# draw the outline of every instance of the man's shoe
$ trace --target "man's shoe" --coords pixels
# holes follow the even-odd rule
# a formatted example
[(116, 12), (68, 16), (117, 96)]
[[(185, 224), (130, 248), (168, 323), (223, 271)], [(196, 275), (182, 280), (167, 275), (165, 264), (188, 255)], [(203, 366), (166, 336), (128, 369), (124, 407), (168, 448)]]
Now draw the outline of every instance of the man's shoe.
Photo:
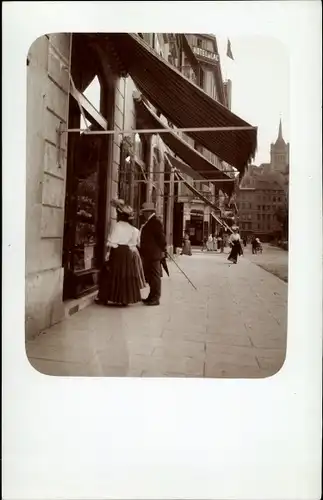
[(145, 304), (150, 301), (150, 298), (148, 297), (144, 299), (142, 299), (142, 302)]
[(157, 300), (153, 300), (155, 301), (148, 301), (144, 303), (148, 306), (156, 306), (160, 305), (160, 302)]

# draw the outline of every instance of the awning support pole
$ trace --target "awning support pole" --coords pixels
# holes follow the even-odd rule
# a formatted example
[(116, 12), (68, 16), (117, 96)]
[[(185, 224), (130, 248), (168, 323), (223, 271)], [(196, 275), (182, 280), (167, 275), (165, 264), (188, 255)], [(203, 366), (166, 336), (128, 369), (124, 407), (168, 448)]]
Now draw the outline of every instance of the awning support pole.
[(181, 128), (177, 128), (175, 129), (170, 127), (158, 129), (143, 129), (103, 130), (98, 130), (94, 131), (87, 129), (62, 129), (61, 132), (64, 133), (81, 133), (93, 135), (121, 135), (144, 134), (158, 134), (165, 133), (188, 132), (221, 132), (232, 131), (253, 130), (257, 128), (252, 126), (242, 126), (240, 127), (203, 127)]
[[(220, 179), (216, 178), (218, 179), (212, 179), (198, 180), (190, 179), (190, 182), (200, 183), (217, 182), (221, 183), (224, 182), (234, 182), (234, 180), (232, 179)], [(139, 179), (137, 179), (133, 182), (143, 183), (148, 181), (147, 179), (143, 180)], [(173, 182), (180, 183), (184, 183), (188, 181), (184, 180), (177, 180)], [(170, 183), (173, 181), (164, 181), (164, 183)]]

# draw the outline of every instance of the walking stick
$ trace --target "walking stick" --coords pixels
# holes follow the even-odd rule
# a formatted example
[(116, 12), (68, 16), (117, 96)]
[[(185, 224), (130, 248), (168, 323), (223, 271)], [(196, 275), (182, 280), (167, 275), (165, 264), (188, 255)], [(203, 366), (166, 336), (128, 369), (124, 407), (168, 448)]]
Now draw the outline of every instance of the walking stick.
[(197, 288), (195, 286), (185, 273), (176, 262), (171, 255), (168, 254), (168, 256), (180, 271), (185, 277), (194, 289), (197, 290)]

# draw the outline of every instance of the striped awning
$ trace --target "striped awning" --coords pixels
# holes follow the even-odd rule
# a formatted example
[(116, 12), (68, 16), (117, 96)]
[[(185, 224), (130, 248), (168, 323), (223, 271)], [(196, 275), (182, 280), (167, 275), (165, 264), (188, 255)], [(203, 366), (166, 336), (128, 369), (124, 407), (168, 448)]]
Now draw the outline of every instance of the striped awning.
[[(219, 169), (185, 141), (175, 132), (170, 131), (169, 133), (163, 133), (162, 138), (165, 143), (174, 154), (168, 156), (175, 168), (177, 168), (194, 179), (199, 180), (217, 179), (225, 181), (215, 183), (216, 187), (231, 195), (234, 189), (235, 183), (235, 179), (230, 177), (224, 172)], [(168, 128), (147, 104), (140, 100), (136, 100), (137, 128), (144, 128), (148, 126), (152, 128)], [(179, 159), (174, 157), (175, 154)]]
[(201, 145), (224, 161), (237, 168), (241, 174), (255, 155), (257, 144), (257, 128), (252, 126), (206, 94), (203, 90), (186, 78), (136, 34), (124, 33), (96, 34), (100, 41), (106, 40), (112, 45), (125, 70), (132, 78), (138, 88), (151, 103), (171, 122), (178, 128), (228, 127), (247, 127), (243, 130), (207, 131), (188, 132), (188, 135)]

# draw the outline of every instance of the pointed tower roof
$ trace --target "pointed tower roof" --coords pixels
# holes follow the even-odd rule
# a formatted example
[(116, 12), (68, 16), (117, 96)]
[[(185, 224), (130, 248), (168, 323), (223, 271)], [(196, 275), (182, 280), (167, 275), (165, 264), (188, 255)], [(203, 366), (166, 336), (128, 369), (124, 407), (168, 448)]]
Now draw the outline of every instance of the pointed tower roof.
[(278, 137), (275, 143), (275, 145), (280, 145), (278, 144), (286, 145), (286, 144), (283, 138), (282, 129), (282, 121), (280, 117), (280, 119), (279, 126)]

